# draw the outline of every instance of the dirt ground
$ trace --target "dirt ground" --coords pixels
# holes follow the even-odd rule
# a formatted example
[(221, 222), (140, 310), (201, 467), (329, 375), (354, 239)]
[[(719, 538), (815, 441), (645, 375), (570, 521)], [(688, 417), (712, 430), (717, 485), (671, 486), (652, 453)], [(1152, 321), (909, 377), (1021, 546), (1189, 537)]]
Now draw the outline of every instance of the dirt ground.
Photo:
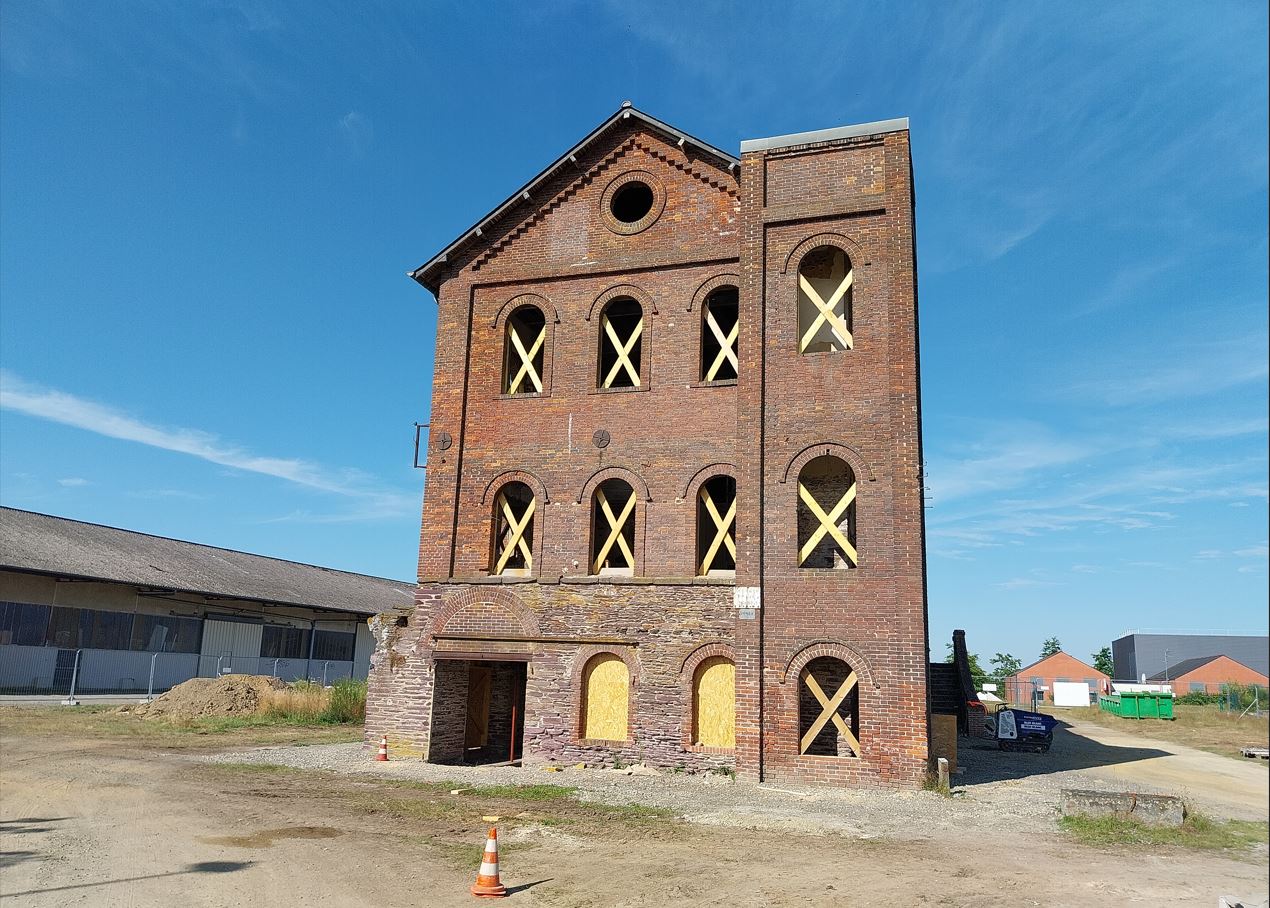
[[(1202, 853), (1179, 848), (1140, 850), (1089, 848), (1066, 838), (1051, 817), (994, 833), (990, 824), (963, 831), (955, 822), (875, 838), (731, 828), (681, 821), (666, 811), (578, 801), (543, 789), (540, 799), (498, 788), (477, 796), (454, 796), (436, 785), (368, 775), (207, 762), (208, 751), (242, 746), (242, 736), (221, 743), (212, 735), (176, 750), (109, 724), (90, 725), (71, 714), (21, 720), (11, 711), (0, 713), (0, 890), (12, 906), (467, 905), (488, 815), (499, 816), (503, 878), (516, 904), (550, 906), (913, 904), (952, 905), (1212, 905), (1224, 893), (1258, 904), (1268, 898), (1265, 846), (1242, 853)], [(961, 802), (923, 794), (923, 809), (956, 813)], [(1005, 777), (967, 784), (1018, 788), (1026, 779)], [(1131, 751), (1147, 764), (1160, 753), (1136, 740)], [(563, 772), (531, 779), (570, 785)], [(313, 745), (314, 753), (349, 745)], [(1105, 756), (1109, 743), (1090, 745)]]

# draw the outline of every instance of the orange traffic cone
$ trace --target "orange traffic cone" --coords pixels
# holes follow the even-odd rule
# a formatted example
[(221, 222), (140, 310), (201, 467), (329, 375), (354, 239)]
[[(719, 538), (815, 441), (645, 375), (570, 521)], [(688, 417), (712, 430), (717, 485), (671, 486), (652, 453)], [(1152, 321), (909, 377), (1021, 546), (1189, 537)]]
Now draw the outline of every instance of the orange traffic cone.
[(507, 896), (507, 891), (500, 881), (499, 874), (497, 848), (497, 833), (496, 828), (491, 828), (488, 836), (482, 861), (475, 884), (471, 888), (472, 894), (479, 897), (492, 898)]
[(386, 736), (381, 736), (378, 752), (375, 758), (376, 761), (389, 761), (387, 744), (388, 744)]

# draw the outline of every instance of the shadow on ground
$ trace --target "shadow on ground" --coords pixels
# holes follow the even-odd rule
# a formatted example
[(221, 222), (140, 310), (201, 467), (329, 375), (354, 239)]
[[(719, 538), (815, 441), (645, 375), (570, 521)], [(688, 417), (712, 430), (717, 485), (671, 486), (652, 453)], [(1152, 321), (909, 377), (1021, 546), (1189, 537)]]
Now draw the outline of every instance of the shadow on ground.
[(956, 777), (956, 784), (972, 784), (1021, 779), (1042, 775), (1102, 767), (1170, 756), (1169, 752), (1156, 748), (1106, 745), (1072, 732), (1070, 723), (1060, 720), (1054, 731), (1053, 743), (1048, 753), (1009, 752), (999, 750), (994, 740), (962, 737), (958, 742), (958, 767), (965, 770)]

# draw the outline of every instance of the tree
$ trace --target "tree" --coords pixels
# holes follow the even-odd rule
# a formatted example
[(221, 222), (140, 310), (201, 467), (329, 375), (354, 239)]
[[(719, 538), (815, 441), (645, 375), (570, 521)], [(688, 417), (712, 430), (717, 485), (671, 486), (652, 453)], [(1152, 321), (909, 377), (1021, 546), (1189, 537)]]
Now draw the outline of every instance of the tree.
[(989, 662), (993, 666), (992, 677), (998, 684), (1003, 684), (1007, 678), (1019, 672), (1023, 666), (1020, 660), (1008, 653), (997, 652)]
[[(985, 681), (989, 680), (989, 676), (983, 669), (980, 664), (978, 655), (973, 653), (968, 653), (968, 663), (971, 676), (972, 682), (976, 690), (982, 690), (982, 686)], [(946, 646), (948, 651), (945, 660), (946, 664), (955, 662), (955, 655), (952, 644), (948, 643)]]
[(1046, 658), (1054, 655), (1061, 651), (1062, 647), (1058, 637), (1050, 637), (1045, 640), (1042, 646), (1041, 653), (1041, 658)]
[(1105, 646), (1092, 655), (1093, 665), (1096, 669), (1109, 677), (1114, 677), (1114, 662), (1110, 646)]

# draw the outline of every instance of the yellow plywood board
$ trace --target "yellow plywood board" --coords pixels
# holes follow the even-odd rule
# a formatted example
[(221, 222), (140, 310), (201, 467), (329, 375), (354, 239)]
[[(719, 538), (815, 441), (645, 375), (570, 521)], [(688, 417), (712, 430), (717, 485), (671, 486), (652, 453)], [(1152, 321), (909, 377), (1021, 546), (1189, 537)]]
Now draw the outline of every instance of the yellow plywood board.
[(703, 662), (696, 672), (694, 699), (695, 709), (696, 745), (725, 748), (735, 748), (735, 665), (725, 657), (711, 657)]
[(628, 731), (629, 673), (625, 663), (617, 655), (601, 654), (590, 660), (584, 673), (584, 708), (583, 737), (589, 739), (626, 741)]

